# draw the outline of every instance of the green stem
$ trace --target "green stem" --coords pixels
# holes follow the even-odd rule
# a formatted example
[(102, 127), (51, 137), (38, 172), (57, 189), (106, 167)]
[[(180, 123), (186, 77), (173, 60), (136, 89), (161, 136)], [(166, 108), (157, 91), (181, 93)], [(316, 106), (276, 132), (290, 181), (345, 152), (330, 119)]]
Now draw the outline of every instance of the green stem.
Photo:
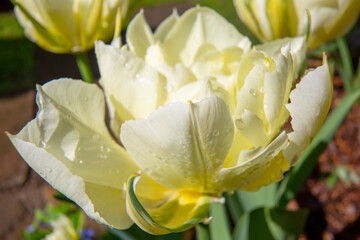
[(90, 64), (86, 53), (80, 53), (74, 56), (76, 56), (76, 61), (81, 75), (83, 80), (86, 82), (90, 83), (94, 83), (94, 78), (92, 73)]
[(218, 240), (216, 239), (227, 240), (231, 240), (232, 238), (231, 234), (230, 229), (229, 221), (225, 205), (224, 204), (216, 203), (212, 203), (210, 211), (210, 214), (213, 218), (210, 223), (210, 231), (211, 239)]
[(341, 72), (345, 89), (348, 93), (352, 88), (352, 84), (353, 68), (351, 55), (345, 38), (343, 37), (342, 37), (337, 39), (337, 43), (339, 52), (340, 54), (342, 65)]
[(356, 74), (355, 79), (354, 87), (355, 89), (360, 88), (360, 58), (359, 61)]
[(208, 226), (201, 223), (199, 223), (198, 225), (197, 223), (196, 230), (196, 240), (208, 240), (210, 239), (209, 236)]
[(299, 159), (297, 164), (283, 180), (278, 190), (278, 200), (277, 202), (278, 206), (285, 207), (290, 200), (294, 198), (316, 165), (320, 155), (326, 148), (328, 144), (333, 138), (337, 130), (340, 126), (353, 106), (360, 98), (360, 88), (347, 93), (338, 105), (329, 116), (318, 133), (314, 138), (312, 142)]

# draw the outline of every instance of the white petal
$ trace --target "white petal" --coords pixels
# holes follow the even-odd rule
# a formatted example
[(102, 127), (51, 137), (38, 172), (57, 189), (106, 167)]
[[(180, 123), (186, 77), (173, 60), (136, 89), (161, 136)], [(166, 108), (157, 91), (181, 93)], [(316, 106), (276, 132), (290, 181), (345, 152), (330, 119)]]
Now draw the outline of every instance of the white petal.
[(276, 156), (286, 147), (288, 143), (288, 139), (286, 134), (283, 132), (274, 140), (263, 150), (259, 154), (256, 150), (255, 153), (256, 153), (254, 157), (250, 153), (251, 158), (247, 161), (243, 162), (236, 166), (231, 168), (224, 168), (219, 172), (218, 177), (218, 181), (215, 185), (217, 189), (225, 191), (230, 191), (234, 190), (239, 189), (247, 185), (253, 181), (259, 176), (268, 168), (271, 163), (272, 159)]
[(172, 13), (172, 14), (159, 24), (154, 34), (155, 39), (161, 41), (162, 43), (165, 39), (167, 35), (178, 20), (179, 18), (178, 12), (177, 11), (175, 7)]
[(307, 73), (296, 87), (290, 94), (291, 103), (287, 105), (287, 109), (288, 109), (292, 118), (291, 124), (294, 131), (288, 134), (290, 142), (290, 144), (284, 152), (286, 159), (292, 164), (294, 164), (299, 156), (309, 143), (311, 138), (315, 136), (326, 116), (331, 102), (333, 88), (326, 59), (324, 59), (325, 64)]
[(154, 37), (152, 32), (150, 28), (145, 19), (144, 14), (142, 9), (139, 14), (138, 13), (130, 23), (127, 29), (126, 39), (127, 43), (128, 44), (131, 51), (137, 56), (141, 58), (144, 58), (147, 49), (150, 45), (154, 43)]
[(166, 83), (164, 78), (154, 69), (145, 63), (144, 60), (136, 56), (124, 47), (120, 49), (98, 42), (96, 45), (96, 49), (99, 67), (102, 78), (101, 82), (104, 88), (115, 108), (121, 120), (124, 121), (134, 118), (140, 118), (145, 117), (153, 111), (160, 105), (164, 103), (166, 97), (165, 89)]
[(236, 28), (228, 22), (221, 16), (214, 11), (208, 8), (203, 8), (197, 7), (191, 9), (182, 15), (168, 34), (165, 40), (164, 44), (171, 57), (172, 55), (172, 65), (180, 61), (187, 67), (191, 65), (200, 47), (204, 44), (208, 43), (214, 46), (219, 50), (232, 46), (240, 46), (245, 48), (251, 45), (249, 40), (238, 32)]
[(296, 75), (298, 74), (303, 62), (304, 61), (306, 56), (307, 46), (305, 37), (297, 37), (293, 38), (289, 38), (279, 39), (260, 45), (256, 46), (255, 48), (260, 51), (263, 51), (268, 58), (276, 58), (278, 54), (279, 56), (281, 53), (281, 49), (290, 43), (290, 52), (293, 60), (294, 68), (294, 74)]
[[(26, 127), (16, 136), (9, 135), (11, 140), (26, 162), (55, 188), (77, 203), (91, 217), (101, 222), (120, 228), (126, 228), (131, 225), (131, 221), (126, 214), (125, 207), (125, 199), (121, 198), (124, 184), (129, 176), (138, 170), (138, 169), (125, 150), (113, 140), (104, 122), (105, 114), (105, 106), (103, 94), (97, 86), (74, 80), (64, 79), (50, 82), (43, 86), (38, 86), (37, 102), (39, 106), (39, 111), (37, 117), (26, 125)], [(104, 205), (105, 196), (118, 199), (117, 203), (109, 206)]]
[(221, 167), (232, 143), (233, 137), (233, 125), (232, 118), (227, 106), (222, 99), (214, 96), (197, 103), (176, 103), (161, 107), (152, 114), (146, 120), (140, 119), (126, 122), (121, 129), (121, 139), (127, 150), (134, 160), (150, 177), (162, 185), (170, 189), (194, 189), (202, 191), (206, 190), (210, 180), (214, 177), (214, 172)]

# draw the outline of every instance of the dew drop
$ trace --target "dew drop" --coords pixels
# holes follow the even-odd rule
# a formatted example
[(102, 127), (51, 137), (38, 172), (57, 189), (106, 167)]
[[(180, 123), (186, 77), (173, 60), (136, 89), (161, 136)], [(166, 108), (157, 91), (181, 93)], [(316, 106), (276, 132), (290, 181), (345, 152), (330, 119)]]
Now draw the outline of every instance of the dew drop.
[(108, 28), (109, 26), (108, 22), (103, 22), (102, 25), (103, 28)]
[(164, 88), (166, 92), (171, 92), (172, 91), (172, 87), (169, 85), (165, 85), (165, 87)]
[(92, 138), (93, 140), (97, 140), (101, 137), (97, 134), (95, 135), (93, 135)]
[(80, 164), (83, 164), (83, 160), (78, 160), (79, 165)]
[(271, 151), (267, 153), (267, 156), (270, 157), (274, 157), (275, 156), (275, 152), (273, 151)]
[(137, 74), (134, 76), (138, 79), (140, 76), (141, 75)]
[(245, 126), (245, 124), (243, 120), (241, 119), (236, 119), (235, 122), (236, 127), (240, 130), (244, 128)]
[(320, 113), (320, 108), (316, 108), (315, 112), (315, 116), (316, 114), (318, 116)]
[(47, 168), (46, 170), (49, 174), (50, 172), (51, 174), (52, 170), (51, 168)]
[(126, 63), (125, 66), (126, 69), (130, 70), (131, 68), (131, 64), (130, 63)]
[(264, 104), (264, 109), (268, 109), (268, 105), (266, 104)]
[(106, 154), (100, 154), (100, 158), (105, 159), (108, 157)]
[(44, 148), (46, 147), (46, 142), (42, 141), (41, 140), (40, 145), (43, 149)]
[(252, 88), (249, 90), (249, 94), (253, 95), (251, 96), (256, 96), (256, 90)]
[(213, 132), (213, 136), (219, 136), (219, 130), (214, 130)]

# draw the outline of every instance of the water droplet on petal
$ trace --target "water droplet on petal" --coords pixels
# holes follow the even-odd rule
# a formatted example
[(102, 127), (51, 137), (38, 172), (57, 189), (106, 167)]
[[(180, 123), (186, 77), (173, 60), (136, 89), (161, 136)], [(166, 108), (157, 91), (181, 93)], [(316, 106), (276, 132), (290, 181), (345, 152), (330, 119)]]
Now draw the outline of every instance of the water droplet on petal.
[(214, 136), (219, 136), (219, 130), (214, 130), (213, 135)]
[(275, 156), (275, 152), (273, 151), (271, 151), (267, 153), (267, 157), (274, 157)]
[(241, 119), (236, 119), (235, 122), (236, 127), (240, 130), (244, 128), (245, 126), (245, 124), (243, 120)]
[(105, 159), (108, 157), (106, 154), (100, 154), (100, 158)]
[(92, 138), (93, 140), (97, 140), (101, 137), (97, 134), (95, 135), (93, 135)]
[(266, 104), (264, 104), (264, 109), (268, 109), (268, 105)]
[(253, 95), (251, 96), (256, 96), (256, 90), (252, 88), (249, 90), (249, 94)]
[(50, 173), (52, 172), (52, 169), (51, 168), (47, 168), (46, 171)]
[(130, 71), (132, 69), (132, 65), (130, 63), (126, 63), (125, 66), (126, 69)]
[(44, 148), (46, 147), (46, 142), (42, 141), (41, 140), (40, 145), (43, 149)]
[(83, 160), (78, 160), (79, 165), (80, 164), (83, 164)]
[(140, 76), (141, 75), (137, 74), (134, 76), (138, 79)]

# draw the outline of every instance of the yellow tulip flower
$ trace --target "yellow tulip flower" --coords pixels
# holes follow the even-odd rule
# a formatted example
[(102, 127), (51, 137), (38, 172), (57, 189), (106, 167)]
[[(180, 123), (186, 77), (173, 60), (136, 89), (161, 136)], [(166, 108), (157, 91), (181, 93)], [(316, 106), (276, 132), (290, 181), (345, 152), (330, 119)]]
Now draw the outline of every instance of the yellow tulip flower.
[(15, 6), (15, 12), (18, 20), (25, 30), (26, 36), (43, 48), (54, 53), (71, 53), (75, 54), (81, 52), (85, 52), (93, 48), (96, 40), (102, 40), (107, 41), (111, 39), (114, 33), (115, 23), (115, 18), (119, 7), (123, 16), (125, 16), (128, 6), (128, 0), (35, 0), (12, 0)]
[[(323, 66), (308, 72), (293, 90), (292, 86), (297, 70), (305, 55), (305, 38), (284, 39), (255, 47), (232, 25), (210, 8), (195, 7), (179, 17), (176, 12), (159, 25), (153, 34), (141, 11), (129, 24), (127, 32), (127, 44), (120, 48), (98, 42), (96, 49), (101, 78), (101, 90), (97, 85), (69, 79), (56, 80), (38, 87), (37, 100), (39, 111), (36, 117), (18, 134), (9, 136), (14, 145), (29, 165), (54, 187), (74, 201), (92, 218), (116, 228), (124, 229), (135, 223), (144, 230), (154, 234), (163, 234), (175, 231), (182, 231), (207, 220), (210, 202), (219, 201), (219, 194), (240, 189), (254, 191), (260, 187), (282, 179), (283, 175), (296, 161), (318, 130), (326, 115), (331, 101), (332, 86), (325, 58)], [(282, 128), (291, 115), (293, 131), (287, 132)]]
[(289, 37), (301, 36), (305, 35), (308, 23), (307, 10), (310, 12), (310, 36), (308, 45), (309, 49), (315, 48), (325, 43), (333, 40), (347, 33), (353, 25), (358, 17), (360, 12), (360, 5), (358, 0), (267, 0), (233, 0), (240, 18), (253, 33), (258, 37), (260, 41), (265, 42), (280, 38)]

